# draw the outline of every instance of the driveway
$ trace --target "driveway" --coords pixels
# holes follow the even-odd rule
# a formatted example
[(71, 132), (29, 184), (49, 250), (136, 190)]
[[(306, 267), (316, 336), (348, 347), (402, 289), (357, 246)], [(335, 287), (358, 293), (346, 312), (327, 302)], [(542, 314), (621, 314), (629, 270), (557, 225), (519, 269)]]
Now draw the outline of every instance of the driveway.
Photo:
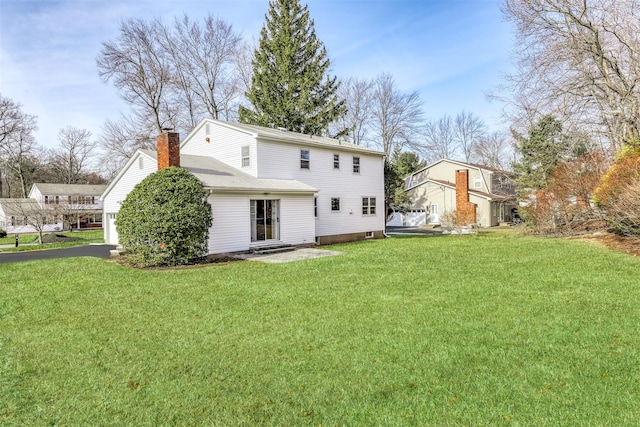
[(406, 227), (401, 227), (387, 226), (385, 231), (387, 235), (391, 235), (395, 234), (402, 235), (410, 234), (425, 235), (442, 235), (442, 228), (433, 229), (429, 228), (413, 227), (408, 226)]
[(96, 244), (81, 246), (67, 248), (44, 250), (39, 250), (20, 252), (0, 252), (0, 263), (40, 260), (62, 258), (80, 257), (85, 256), (101, 258), (108, 258), (111, 250), (115, 249), (116, 245)]

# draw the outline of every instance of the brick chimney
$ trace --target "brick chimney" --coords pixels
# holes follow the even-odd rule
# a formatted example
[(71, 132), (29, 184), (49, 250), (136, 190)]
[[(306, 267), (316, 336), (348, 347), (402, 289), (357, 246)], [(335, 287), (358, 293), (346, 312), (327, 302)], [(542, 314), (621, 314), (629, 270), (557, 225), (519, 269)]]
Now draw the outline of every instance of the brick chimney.
[(469, 201), (468, 170), (456, 170), (456, 216), (458, 221), (461, 225), (466, 224), (476, 224), (476, 213), (477, 205)]
[(180, 167), (180, 140), (179, 133), (175, 132), (164, 132), (157, 137), (157, 158), (158, 170), (173, 166)]

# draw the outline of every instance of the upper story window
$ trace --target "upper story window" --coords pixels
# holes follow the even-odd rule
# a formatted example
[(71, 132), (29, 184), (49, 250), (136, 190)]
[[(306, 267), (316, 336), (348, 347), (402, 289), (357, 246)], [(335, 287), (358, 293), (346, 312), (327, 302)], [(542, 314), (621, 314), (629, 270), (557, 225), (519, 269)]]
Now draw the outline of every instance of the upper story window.
[(241, 156), (242, 160), (241, 161), (242, 167), (246, 167), (250, 166), (250, 147), (248, 146), (245, 146), (241, 147)]
[(353, 172), (356, 173), (360, 173), (360, 157), (354, 156), (353, 159)]
[(303, 169), (310, 169), (310, 154), (309, 150), (300, 150), (300, 168)]
[(376, 213), (376, 198), (374, 197), (362, 197), (362, 214), (365, 215), (375, 215)]
[(335, 169), (339, 169), (340, 167), (340, 163), (339, 154), (334, 154), (333, 157), (333, 168)]
[(340, 211), (340, 198), (331, 198), (331, 211), (338, 212), (336, 211)]
[(474, 180), (474, 188), (477, 189), (481, 189), (482, 187), (482, 178), (480, 177), (475, 177)]
[(318, 217), (318, 198), (316, 197), (314, 197), (314, 215), (317, 219)]

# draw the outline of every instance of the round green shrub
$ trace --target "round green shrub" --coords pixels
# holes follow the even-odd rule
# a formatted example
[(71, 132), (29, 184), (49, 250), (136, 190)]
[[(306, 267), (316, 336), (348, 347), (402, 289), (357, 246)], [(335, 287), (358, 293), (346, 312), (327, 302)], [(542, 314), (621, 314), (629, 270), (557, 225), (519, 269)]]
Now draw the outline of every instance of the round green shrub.
[(209, 230), (213, 219), (210, 205), (207, 201), (207, 195), (201, 182), (193, 175), (183, 168), (169, 167), (160, 170), (150, 175), (134, 187), (124, 201), (116, 219), (116, 226), (120, 242), (129, 252), (129, 259), (133, 264), (146, 267), (164, 265), (173, 266), (191, 263), (207, 255)]

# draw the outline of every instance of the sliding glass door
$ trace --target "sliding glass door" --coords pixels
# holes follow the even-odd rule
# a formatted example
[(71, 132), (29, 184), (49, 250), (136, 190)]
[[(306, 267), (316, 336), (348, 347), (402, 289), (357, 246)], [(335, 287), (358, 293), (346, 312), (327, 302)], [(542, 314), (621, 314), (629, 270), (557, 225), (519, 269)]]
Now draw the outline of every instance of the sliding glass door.
[(279, 200), (251, 200), (251, 241), (256, 242), (272, 240), (279, 240)]

